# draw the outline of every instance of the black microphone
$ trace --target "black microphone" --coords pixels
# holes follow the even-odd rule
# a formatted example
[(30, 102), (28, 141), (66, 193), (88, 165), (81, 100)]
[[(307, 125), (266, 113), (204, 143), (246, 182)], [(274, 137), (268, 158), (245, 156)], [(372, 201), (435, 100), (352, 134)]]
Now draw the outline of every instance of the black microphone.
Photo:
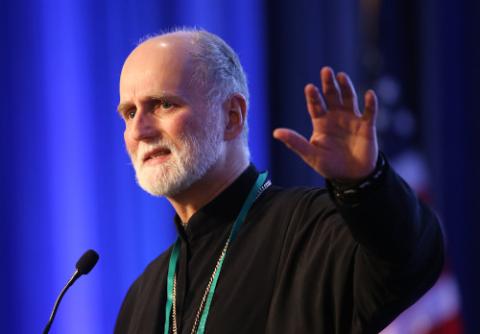
[(99, 258), (99, 256), (97, 252), (91, 249), (84, 253), (76, 263), (76, 270), (65, 286), (62, 290), (55, 303), (51, 314), (48, 322), (42, 334), (47, 334), (49, 331), (54, 319), (59, 305), (64, 295), (70, 286), (82, 275), (88, 274), (93, 268), (96, 264)]

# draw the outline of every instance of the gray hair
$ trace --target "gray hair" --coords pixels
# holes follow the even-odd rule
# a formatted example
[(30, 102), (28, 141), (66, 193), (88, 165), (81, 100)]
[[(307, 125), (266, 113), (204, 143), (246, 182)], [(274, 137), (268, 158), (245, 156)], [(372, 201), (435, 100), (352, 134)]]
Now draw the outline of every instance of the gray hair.
[[(155, 36), (147, 36), (143, 41), (160, 36), (178, 33), (186, 33), (192, 35), (195, 46), (190, 52), (192, 59), (197, 64), (194, 68), (191, 80), (191, 84), (195, 86), (204, 88), (209, 106), (224, 102), (228, 98), (234, 94), (241, 94), (246, 100), (247, 110), (249, 105), (249, 92), (247, 78), (238, 56), (232, 48), (222, 39), (216, 35), (201, 29), (183, 27), (174, 29)], [(248, 126), (246, 118), (242, 135), (245, 145), (248, 141)]]

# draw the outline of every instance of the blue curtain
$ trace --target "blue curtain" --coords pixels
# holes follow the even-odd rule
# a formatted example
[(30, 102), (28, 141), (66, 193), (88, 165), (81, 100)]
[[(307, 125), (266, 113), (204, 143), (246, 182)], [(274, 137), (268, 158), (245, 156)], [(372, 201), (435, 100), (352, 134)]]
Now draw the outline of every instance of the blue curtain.
[[(275, 183), (286, 185), (318, 185), (323, 181), (282, 145), (271, 140), (271, 130), (279, 125), (291, 127), (308, 136), (311, 124), (304, 106), (303, 87), (306, 82), (318, 82), (319, 67), (326, 65), (348, 72), (356, 83), (370, 82), (364, 67), (365, 53), (361, 32), (359, 5), (374, 2), (312, 0), (280, 1), (162, 0), (126, 1), (0, 0), (0, 93), (1, 101), (0, 141), (3, 153), (0, 168), (0, 321), (4, 333), (38, 333), (43, 329), (57, 295), (73, 271), (76, 260), (89, 247), (101, 253), (98, 265), (87, 277), (81, 278), (65, 297), (51, 333), (111, 333), (116, 315), (128, 287), (148, 263), (164, 250), (175, 237), (172, 221), (173, 211), (165, 200), (151, 197), (138, 188), (123, 143), (123, 123), (114, 111), (118, 102), (118, 80), (123, 61), (141, 37), (176, 26), (197, 26), (219, 34), (238, 51), (247, 73), (251, 90), (251, 106), (249, 118), (252, 159), (259, 169), (271, 169)], [(396, 69), (405, 87), (415, 87), (419, 91), (409, 95), (421, 121), (416, 143), (424, 148), (430, 166), (433, 201), (445, 224), (452, 264), (460, 283), (467, 334), (480, 332), (475, 305), (480, 298), (479, 243), (475, 240), (480, 233), (476, 209), (480, 185), (478, 85), (480, 63), (478, 3), (427, 0), (423, 2), (410, 1), (405, 13), (388, 9), (379, 28), (394, 29), (394, 34), (407, 31), (402, 42), (414, 49), (402, 51), (395, 39), (383, 39), (389, 66)], [(412, 62), (418, 73), (408, 72)]]
[(480, 235), (480, 221), (478, 211), (480, 180), (480, 111), (479, 107), (480, 75), (480, 3), (476, 1), (465, 1), (453, 2), (444, 0), (438, 1), (429, 0), (418, 4), (420, 28), (418, 35), (422, 42), (422, 58), (421, 88), (424, 93), (422, 108), (424, 112), (425, 125), (424, 130), (434, 179), (435, 201), (445, 225), (447, 244), (451, 257), (452, 266), (458, 278), (462, 300), (462, 308), (465, 325), (465, 333), (480, 333), (480, 320), (478, 316), (478, 304), (480, 300), (480, 244), (478, 240)]
[[(336, 71), (346, 71), (358, 84), (360, 59), (351, 55), (359, 53), (359, 11), (356, 1), (348, 0), (324, 1), (298, 0), (293, 3), (289, 1), (267, 1), (269, 12), (268, 20), (269, 44), (268, 70), (269, 76), (270, 130), (279, 127), (291, 127), (308, 138), (311, 134), (311, 121), (305, 107), (304, 86), (310, 82), (319, 85), (320, 67), (328, 65)], [(271, 169), (275, 180), (284, 186), (313, 185), (323, 185), (323, 179), (310, 168), (305, 168), (305, 163), (278, 141), (271, 144)]]
[(57, 295), (73, 271), (76, 260), (88, 248), (96, 249), (101, 256), (97, 267), (86, 277), (79, 280), (64, 299), (52, 329), (56, 333), (107, 333), (112, 331), (116, 315), (128, 287), (146, 265), (165, 249), (175, 237), (172, 220), (173, 212), (165, 200), (151, 197), (136, 187), (133, 171), (123, 145), (123, 123), (115, 112), (118, 101), (118, 81), (123, 61), (141, 37), (176, 26), (197, 26), (219, 34), (239, 52), (248, 76), (252, 92), (250, 123), (253, 159), (260, 169), (268, 168), (267, 139), (267, 112), (264, 64), (265, 41), (263, 13), (261, 3), (251, 0), (227, 3), (219, 0), (173, 1), (112, 1), (14, 0), (1, 2), (2, 21), (1, 86), (4, 119), (1, 123), (3, 155), (1, 167), (2, 182), (1, 201), (2, 333), (38, 333), (42, 331)]

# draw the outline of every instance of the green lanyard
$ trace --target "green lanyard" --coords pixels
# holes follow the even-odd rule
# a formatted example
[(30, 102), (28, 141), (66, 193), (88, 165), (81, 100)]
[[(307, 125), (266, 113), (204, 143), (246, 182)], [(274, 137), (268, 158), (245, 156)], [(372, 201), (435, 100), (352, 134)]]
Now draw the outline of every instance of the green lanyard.
[[(170, 322), (173, 300), (173, 285), (180, 248), (180, 239), (177, 238), (169, 260), (167, 283), (167, 298), (165, 314), (165, 321), (164, 334), (170, 334)], [(263, 172), (258, 177), (254, 185), (251, 189), (242, 207), (240, 212), (233, 225), (227, 242), (232, 243), (235, 239), (239, 230), (245, 219), (249, 210), (255, 201), (267, 177), (267, 172)], [(218, 280), (226, 254), (220, 258), (218, 270), (216, 272), (208, 293), (207, 299), (201, 316), (197, 332), (199, 334), (204, 334), (206, 323), (210, 309), (210, 307)]]

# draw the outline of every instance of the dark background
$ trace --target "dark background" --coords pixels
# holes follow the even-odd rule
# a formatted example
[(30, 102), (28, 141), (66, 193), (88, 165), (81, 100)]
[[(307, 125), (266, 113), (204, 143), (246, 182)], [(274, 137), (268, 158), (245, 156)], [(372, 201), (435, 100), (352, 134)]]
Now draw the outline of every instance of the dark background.
[(0, 4), (0, 85), (1, 103), (0, 140), (3, 155), (0, 166), (1, 324), (4, 333), (37, 333), (42, 330), (57, 294), (68, 278), (78, 257), (88, 248), (97, 248), (101, 257), (98, 267), (75, 285), (65, 299), (51, 333), (111, 333), (117, 311), (128, 286), (149, 262), (174, 240), (172, 212), (166, 200), (148, 197), (135, 184), (133, 172), (123, 146), (123, 124), (116, 114), (118, 78), (123, 61), (142, 36), (177, 26), (199, 26), (218, 34), (237, 50), (248, 74), (252, 96), (250, 116), (252, 159), (260, 169), (270, 169), (274, 182), (283, 185), (322, 185), (323, 181), (282, 145), (271, 138), (271, 131), (278, 126), (291, 127), (308, 136), (311, 128), (303, 97), (303, 87), (308, 81), (317, 83), (320, 67), (327, 65), (350, 74), (361, 95), (370, 86), (380, 95), (381, 111), (378, 128), (382, 148), (400, 172), (438, 212), (444, 226), (448, 245), (448, 273), (458, 281), (464, 333), (480, 333), (476, 304), (480, 300), (479, 221), (476, 215), (480, 189), (480, 110), (478, 106), (480, 69), (480, 5), (478, 1), (387, 1), (363, 0), (231, 1), (209, 0), (120, 1), (2, 0)]

